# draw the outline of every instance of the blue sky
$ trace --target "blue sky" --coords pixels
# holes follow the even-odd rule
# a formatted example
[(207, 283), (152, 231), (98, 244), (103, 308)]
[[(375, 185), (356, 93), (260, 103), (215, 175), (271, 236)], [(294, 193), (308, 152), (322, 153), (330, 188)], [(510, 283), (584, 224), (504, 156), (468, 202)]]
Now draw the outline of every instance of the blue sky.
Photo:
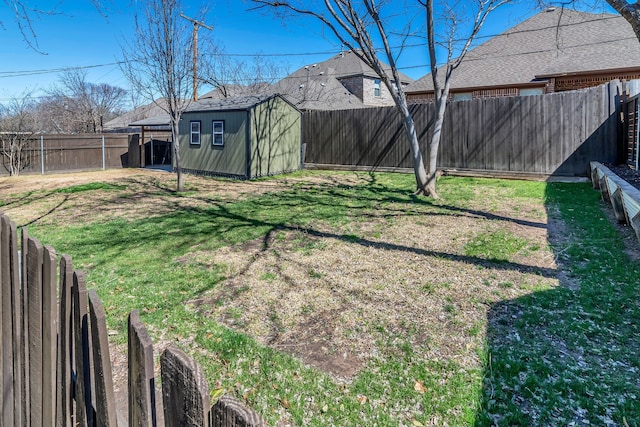
[[(133, 15), (136, 0), (103, 0), (106, 7), (101, 13), (87, 0), (63, 0), (57, 3), (56, 13), (47, 15), (31, 15), (40, 53), (29, 48), (18, 28), (13, 15), (6, 5), (0, 6), (0, 41), (0, 102), (5, 102), (12, 97), (18, 97), (27, 91), (39, 96), (56, 84), (62, 69), (74, 67), (86, 67), (88, 80), (94, 83), (106, 83), (128, 89), (128, 83), (115, 63), (122, 59), (121, 47), (125, 40), (132, 35)], [(239, 0), (207, 1), (210, 11), (205, 21), (214, 27), (214, 41), (223, 46), (226, 53), (241, 55), (266, 54), (272, 60), (283, 64), (291, 72), (302, 66), (325, 60), (340, 49), (340, 44), (312, 19), (289, 19), (286, 23), (259, 12), (246, 10), (252, 6), (250, 2)], [(497, 34), (518, 23), (536, 13), (534, 0), (505, 6), (490, 17), (483, 31), (485, 35)], [(415, 79), (428, 73), (426, 49), (414, 48), (405, 52), (398, 63), (401, 71)], [(200, 2), (185, 1), (184, 14), (196, 16)], [(28, 3), (38, 4), (35, 0)]]

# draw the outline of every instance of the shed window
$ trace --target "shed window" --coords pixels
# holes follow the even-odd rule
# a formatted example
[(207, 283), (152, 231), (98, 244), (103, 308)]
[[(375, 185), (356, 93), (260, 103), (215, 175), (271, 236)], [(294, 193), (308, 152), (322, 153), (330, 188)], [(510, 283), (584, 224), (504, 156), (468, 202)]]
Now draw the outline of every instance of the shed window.
[(213, 128), (212, 135), (212, 145), (217, 146), (224, 146), (224, 121), (213, 121), (212, 130)]
[(381, 95), (381, 83), (380, 79), (375, 79), (374, 82), (374, 96), (376, 97), (380, 97)]
[(190, 124), (190, 144), (196, 145), (200, 145), (201, 141), (200, 135), (201, 129), (201, 122), (199, 121), (191, 121)]

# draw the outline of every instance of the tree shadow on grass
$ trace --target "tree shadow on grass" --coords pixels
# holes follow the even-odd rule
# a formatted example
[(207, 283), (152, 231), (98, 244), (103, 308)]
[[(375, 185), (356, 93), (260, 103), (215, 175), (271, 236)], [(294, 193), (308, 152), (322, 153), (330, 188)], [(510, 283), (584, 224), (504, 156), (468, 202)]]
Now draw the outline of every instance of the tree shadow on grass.
[[(114, 265), (112, 275), (127, 274), (126, 267), (120, 273), (118, 263), (130, 265), (133, 258), (140, 257), (138, 261), (143, 264), (146, 254), (155, 254), (163, 259), (163, 269), (173, 273), (176, 260), (193, 250), (210, 250), (257, 239), (264, 239), (263, 250), (268, 246), (268, 236), (277, 230), (292, 231), (313, 237), (333, 239), (379, 250), (411, 253), (428, 262), (428, 258), (439, 258), (498, 270), (532, 272), (545, 277), (555, 277), (557, 273), (554, 269), (542, 268), (524, 263), (488, 260), (484, 258), (440, 250), (431, 250), (399, 243), (379, 241), (371, 237), (355, 235), (350, 231), (343, 231), (341, 225), (370, 216), (417, 217), (423, 215), (449, 217), (462, 216), (517, 223), (525, 226), (540, 227), (544, 224), (431, 201), (406, 194), (406, 190), (373, 181), (363, 184), (352, 186), (335, 183), (322, 184), (315, 188), (292, 188), (277, 194), (264, 194), (233, 202), (227, 202), (199, 196), (196, 191), (162, 199), (162, 214), (134, 220), (118, 219), (99, 224), (76, 227), (73, 237), (55, 246), (62, 252), (68, 253), (79, 259), (87, 260), (84, 269), (95, 270)], [(210, 277), (207, 281), (179, 290), (185, 294), (176, 301), (165, 297), (154, 310), (161, 311), (206, 292), (219, 284), (222, 277)], [(157, 191), (173, 196), (167, 188), (144, 189), (132, 203), (146, 197), (153, 197)], [(145, 273), (141, 286), (153, 291), (155, 276)], [(105, 207), (92, 206), (93, 213), (108, 208), (113, 201), (107, 196), (103, 202)], [(318, 221), (325, 222), (330, 227), (321, 227)]]
[(556, 227), (550, 241), (563, 272), (558, 288), (533, 293), (516, 299), (493, 304), (488, 313), (486, 337), (487, 344), (481, 405), (476, 418), (477, 426), (585, 425), (616, 426), (637, 426), (640, 419), (640, 335), (640, 267), (625, 255), (622, 240), (616, 228), (608, 222), (597, 193), (586, 184), (548, 184), (546, 194), (548, 216), (564, 224), (565, 229)]

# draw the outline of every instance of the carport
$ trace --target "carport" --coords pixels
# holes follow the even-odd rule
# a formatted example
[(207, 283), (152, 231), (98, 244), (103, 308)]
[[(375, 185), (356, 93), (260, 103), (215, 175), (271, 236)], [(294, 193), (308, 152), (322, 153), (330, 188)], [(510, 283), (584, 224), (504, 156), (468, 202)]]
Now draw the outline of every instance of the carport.
[(129, 124), (130, 127), (136, 127), (140, 128), (139, 139), (133, 138), (129, 148), (129, 159), (131, 167), (145, 167), (157, 165), (172, 165), (172, 153), (171, 146), (172, 140), (171, 133), (170, 118), (167, 114), (135, 121)]

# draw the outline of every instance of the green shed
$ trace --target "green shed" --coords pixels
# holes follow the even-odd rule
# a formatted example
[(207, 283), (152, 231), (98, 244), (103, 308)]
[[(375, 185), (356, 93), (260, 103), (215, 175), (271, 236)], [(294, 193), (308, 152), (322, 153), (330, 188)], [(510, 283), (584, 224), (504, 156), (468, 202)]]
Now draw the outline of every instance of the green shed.
[(234, 177), (247, 179), (299, 170), (301, 162), (301, 112), (278, 94), (267, 97), (252, 96), (220, 99), (202, 99), (191, 104), (183, 114), (179, 126), (179, 138), (182, 168), (187, 173)]

